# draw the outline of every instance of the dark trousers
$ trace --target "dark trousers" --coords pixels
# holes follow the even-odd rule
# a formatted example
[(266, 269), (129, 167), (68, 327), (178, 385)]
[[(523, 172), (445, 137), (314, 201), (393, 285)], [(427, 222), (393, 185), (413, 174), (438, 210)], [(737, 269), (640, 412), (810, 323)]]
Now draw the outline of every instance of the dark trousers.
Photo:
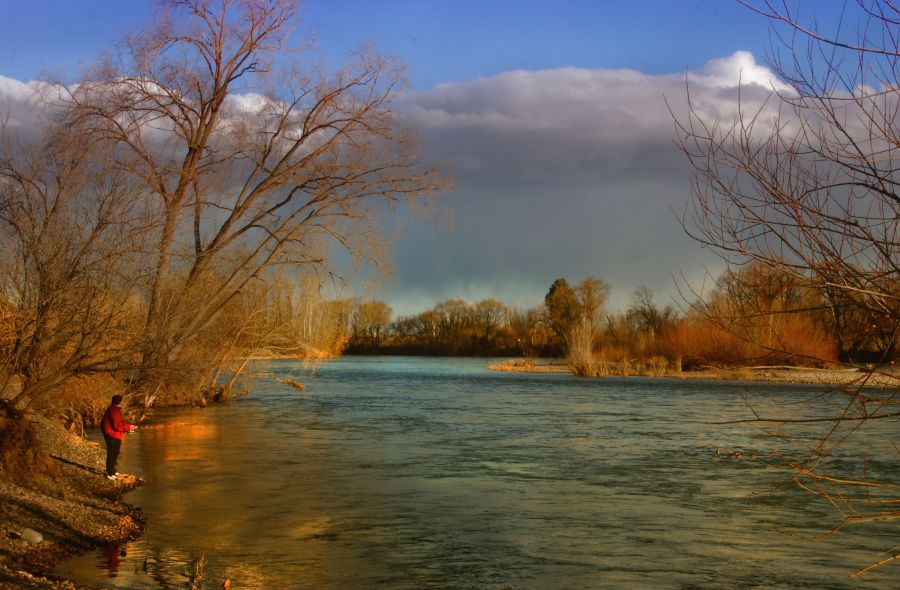
[(106, 471), (107, 475), (116, 475), (116, 465), (120, 453), (122, 441), (104, 434), (107, 449), (106, 462)]

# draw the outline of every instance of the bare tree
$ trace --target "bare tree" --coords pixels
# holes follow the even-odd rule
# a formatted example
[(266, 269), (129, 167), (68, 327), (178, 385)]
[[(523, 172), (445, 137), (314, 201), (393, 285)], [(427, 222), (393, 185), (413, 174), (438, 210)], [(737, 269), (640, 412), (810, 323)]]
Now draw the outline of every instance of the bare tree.
[[(879, 480), (866, 472), (841, 475), (829, 457), (857, 430), (874, 421), (899, 419), (896, 385), (880, 391), (862, 389), (894, 351), (900, 327), (900, 177), (900, 130), (896, 124), (900, 100), (900, 29), (900, 11), (891, 1), (863, 0), (848, 3), (842, 19), (829, 30), (802, 16), (796, 3), (764, 0), (744, 4), (771, 21), (779, 43), (773, 46), (772, 67), (788, 88), (775, 90), (763, 101), (741, 100), (735, 121), (706, 116), (694, 106), (676, 122), (682, 148), (694, 168), (694, 206), (685, 223), (690, 233), (734, 265), (754, 260), (822, 293), (833, 316), (835, 334), (842, 334), (842, 321), (850, 314), (865, 318), (866, 324), (885, 335), (883, 347), (855, 386), (839, 389), (825, 396), (834, 412), (815, 446), (795, 448), (780, 454), (797, 484), (832, 502), (841, 515), (841, 523), (900, 520), (896, 507), (898, 484)], [(781, 422), (760, 418), (756, 423), (789, 444), (793, 441), (787, 425), (799, 426), (806, 419), (794, 417)], [(845, 360), (852, 361), (839, 335), (837, 341)], [(888, 561), (900, 558), (895, 549)], [(889, 460), (897, 460), (895, 447)]]
[(507, 315), (507, 322), (516, 338), (516, 342), (525, 361), (533, 364), (535, 359), (538, 355), (538, 348), (546, 344), (546, 329), (542, 320), (548, 314), (542, 305), (527, 309), (517, 304), (510, 308)]
[(632, 293), (632, 301), (627, 310), (627, 315), (636, 331), (652, 337), (661, 330), (674, 323), (675, 311), (670, 305), (661, 310), (657, 306), (653, 300), (653, 293), (647, 286), (640, 286)]
[[(3, 310), (4, 341), (0, 344), (0, 386), (7, 411), (20, 413), (75, 375), (125, 370), (134, 363), (134, 343), (141, 340), (140, 306), (132, 286), (139, 277), (142, 242), (148, 226), (147, 212), (134, 204), (133, 196), (142, 189), (113, 166), (110, 152), (101, 146), (84, 146), (73, 143), (67, 133), (48, 124), (40, 128), (41, 144), (21, 140), (12, 128), (0, 127), (0, 306)], [(18, 379), (19, 388), (10, 387)]]
[(576, 285), (574, 290), (579, 312), (577, 318), (570, 328), (566, 338), (567, 355), (573, 370), (578, 376), (592, 376), (597, 374), (597, 367), (594, 357), (594, 350), (601, 328), (603, 311), (611, 288), (606, 282), (599, 278), (589, 276)]
[(362, 247), (377, 233), (372, 219), (394, 201), (435, 193), (442, 185), (435, 173), (421, 168), (414, 142), (392, 110), (392, 100), (403, 84), (403, 69), (364, 47), (351, 65), (334, 75), (300, 70), (294, 54), (283, 50), (297, 13), (291, 0), (165, 0), (158, 25), (126, 40), (124, 54), (97, 67), (67, 95), (69, 124), (86, 145), (99, 142), (111, 146), (120, 170), (144, 182), (150, 192), (149, 203), (162, 213), (147, 286), (146, 330), (149, 336), (143, 356), (143, 377), (146, 382), (160, 382), (161, 370), (243, 289), (272, 265), (315, 265), (327, 271), (328, 242), (337, 242), (353, 254), (379, 263), (379, 248)]
[(391, 307), (382, 301), (371, 300), (359, 303), (354, 309), (352, 319), (352, 336), (354, 343), (374, 351), (378, 349), (381, 345), (383, 337), (391, 321), (392, 311)]
[(468, 348), (472, 337), (472, 333), (475, 322), (475, 309), (473, 305), (464, 299), (458, 298), (440, 302), (434, 306), (433, 310), (438, 320), (439, 338), (449, 353), (456, 354)]
[(493, 298), (489, 298), (477, 302), (474, 307), (474, 320), (478, 331), (482, 346), (487, 349), (491, 344), (496, 333), (507, 317), (507, 307), (501, 302)]

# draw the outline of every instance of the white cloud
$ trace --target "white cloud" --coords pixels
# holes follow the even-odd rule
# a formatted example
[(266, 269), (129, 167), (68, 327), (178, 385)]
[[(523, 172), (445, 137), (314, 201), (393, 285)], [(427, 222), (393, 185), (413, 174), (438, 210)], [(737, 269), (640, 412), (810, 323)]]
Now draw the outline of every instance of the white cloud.
[[(679, 107), (685, 105), (685, 74), (650, 75), (632, 70), (608, 69), (559, 68), (550, 70), (506, 72), (492, 77), (438, 85), (434, 89), (410, 94), (404, 100), (409, 121), (419, 129), (472, 129), (482, 133), (488, 130), (519, 133), (566, 134), (570, 139), (600, 141), (611, 136), (615, 138), (668, 134), (672, 121), (665, 107), (665, 98)], [(751, 102), (764, 96), (773, 89), (786, 92), (789, 88), (777, 79), (767, 67), (757, 64), (751, 53), (740, 51), (728, 57), (710, 61), (701, 71), (687, 73), (693, 93), (703, 106), (721, 102), (723, 91), (737, 91), (739, 81), (744, 87), (745, 99)]]
[(236, 113), (246, 113), (257, 114), (271, 104), (269, 98), (264, 95), (258, 93), (244, 92), (246, 93), (234, 94), (229, 95), (226, 100), (229, 107)]
[(27, 84), (11, 78), (0, 75), (0, 100), (4, 104), (15, 102), (21, 102), (29, 99), (33, 93), (32, 87)]
[(756, 63), (754, 56), (748, 51), (738, 51), (729, 56), (709, 61), (701, 72), (692, 74), (690, 80), (714, 88), (735, 88), (739, 83), (745, 86), (750, 85), (757, 85), (768, 90), (773, 89), (782, 92), (789, 92), (791, 87), (778, 79), (768, 67)]
[(13, 128), (27, 128), (34, 124), (41, 109), (39, 99), (42, 90), (46, 84), (33, 81), (26, 83), (0, 75), (0, 120)]

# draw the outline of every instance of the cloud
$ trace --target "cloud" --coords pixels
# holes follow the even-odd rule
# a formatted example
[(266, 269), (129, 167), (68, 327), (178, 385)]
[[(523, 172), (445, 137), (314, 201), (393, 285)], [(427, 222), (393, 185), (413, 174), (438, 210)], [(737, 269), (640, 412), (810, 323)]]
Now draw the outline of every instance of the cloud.
[(31, 86), (17, 80), (0, 75), (0, 100), (4, 105), (19, 102), (27, 101), (33, 93)]
[(739, 83), (745, 86), (758, 86), (765, 89), (772, 89), (782, 92), (791, 92), (791, 87), (778, 79), (768, 67), (756, 63), (755, 59), (752, 53), (745, 51), (738, 51), (729, 56), (709, 61), (701, 72), (691, 75), (692, 81), (710, 88), (735, 88)]
[(226, 97), (226, 103), (235, 114), (245, 113), (258, 114), (272, 103), (264, 94), (248, 92), (237, 94), (232, 94)]
[(670, 110), (678, 116), (687, 115), (687, 79), (693, 107), (706, 116), (732, 117), (737, 112), (738, 84), (744, 107), (760, 104), (774, 89), (785, 90), (775, 76), (745, 51), (724, 58), (712, 60), (701, 71), (651, 75), (631, 70), (565, 68), (535, 71), (513, 71), (465, 82), (441, 84), (430, 90), (406, 94), (400, 106), (410, 125), (422, 136), (427, 158), (442, 162), (455, 177), (456, 187), (446, 200), (456, 219), (453, 230), (414, 229), (397, 244), (397, 279), (384, 295), (400, 312), (412, 312), (418, 303), (456, 296), (471, 298), (494, 297), (533, 305), (540, 302), (551, 282), (560, 275), (574, 281), (595, 274), (613, 284), (613, 306), (624, 306), (636, 286), (649, 285), (662, 303), (675, 291), (672, 275), (701, 276), (704, 264), (718, 263), (685, 234), (678, 219), (690, 199), (690, 168), (675, 144), (675, 127)]
[(26, 83), (0, 75), (0, 121), (14, 129), (30, 129), (36, 122), (41, 111), (40, 97), (46, 88), (46, 83), (31, 81)]
[[(561, 276), (576, 282), (587, 275), (599, 275), (613, 286), (613, 306), (623, 307), (636, 287), (647, 284), (664, 304), (675, 291), (672, 275), (701, 276), (704, 267), (718, 262), (685, 235), (678, 218), (690, 199), (690, 168), (674, 142), (675, 127), (670, 110), (678, 116), (687, 115), (687, 79), (693, 108), (710, 117), (732, 118), (737, 111), (738, 83), (742, 102), (749, 106), (765, 99), (773, 89), (785, 90), (775, 76), (745, 51), (729, 56), (711, 61), (701, 70), (657, 75), (622, 69), (561, 68), (535, 71), (518, 70), (462, 82), (441, 84), (428, 91), (409, 92), (397, 104), (410, 126), (422, 136), (426, 159), (441, 162), (455, 178), (456, 187), (445, 199), (455, 219), (452, 229), (425, 224), (411, 225), (397, 243), (394, 280), (377, 293), (401, 313), (414, 313), (445, 299), (462, 296), (472, 300), (493, 297), (530, 306), (539, 303), (554, 279)], [(41, 83), (24, 83), (0, 75), (0, 112), (11, 126), (28, 127), (36, 122)], [(229, 104), (234, 113), (258, 113), (266, 101), (259, 94), (235, 97)]]

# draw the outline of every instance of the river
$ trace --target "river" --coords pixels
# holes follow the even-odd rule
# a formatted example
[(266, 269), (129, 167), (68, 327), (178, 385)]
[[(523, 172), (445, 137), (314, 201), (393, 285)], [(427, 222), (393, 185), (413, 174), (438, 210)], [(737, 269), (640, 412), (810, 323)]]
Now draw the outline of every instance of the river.
[[(712, 423), (749, 417), (745, 397), (765, 405), (778, 396), (776, 408), (806, 398), (817, 389), (809, 386), (633, 378), (578, 379), (568, 375), (490, 372), (484, 359), (349, 357), (308, 366), (288, 360), (259, 363), (245, 383), (251, 394), (234, 402), (202, 409), (156, 409), (137, 433), (126, 438), (119, 469), (147, 478), (151, 483), (124, 498), (144, 511), (148, 521), (143, 537), (121, 548), (102, 549), (63, 563), (53, 572), (86, 585), (122, 589), (187, 588), (185, 571), (200, 554), (206, 556), (205, 588), (218, 589), (226, 576), (234, 588), (385, 589), (467, 588), (480, 589), (660, 588), (900, 588), (900, 567), (889, 565), (860, 581), (847, 574), (880, 558), (898, 542), (898, 523), (851, 527), (825, 539), (810, 539), (838, 523), (834, 509), (785, 482), (785, 473), (765, 459), (773, 440), (747, 425)], [(856, 450), (897, 444), (896, 422), (859, 435)], [(286, 377), (306, 384), (302, 392), (277, 381)], [(897, 464), (880, 465), (898, 480)]]

